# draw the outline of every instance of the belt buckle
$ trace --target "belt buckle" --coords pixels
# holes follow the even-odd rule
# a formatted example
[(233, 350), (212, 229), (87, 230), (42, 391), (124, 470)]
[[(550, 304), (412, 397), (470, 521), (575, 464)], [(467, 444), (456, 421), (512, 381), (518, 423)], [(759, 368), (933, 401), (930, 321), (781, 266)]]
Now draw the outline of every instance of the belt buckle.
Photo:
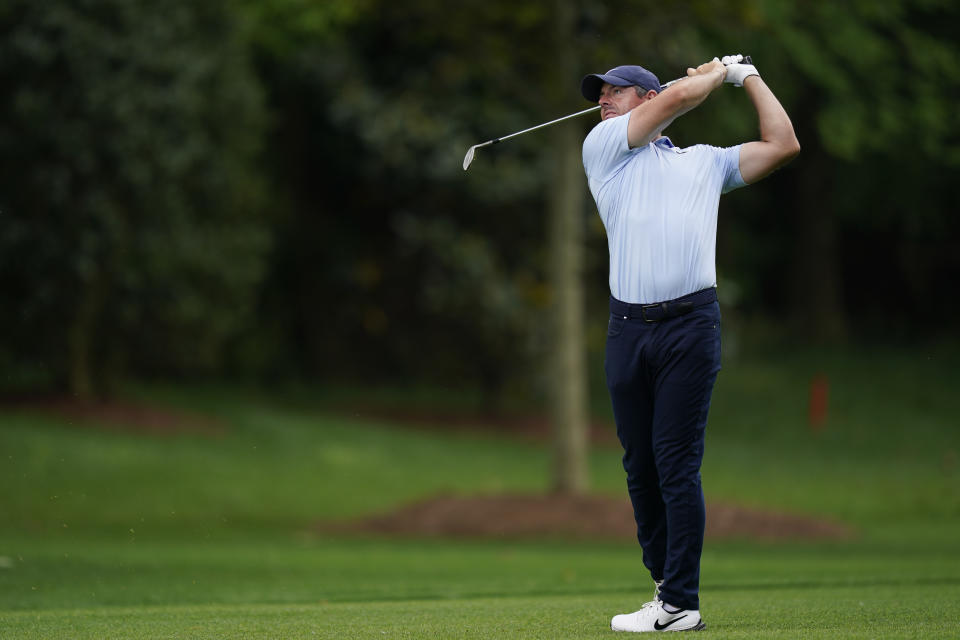
[[(654, 303), (645, 305), (641, 305), (641, 315), (645, 323), (652, 323), (657, 322), (667, 316), (668, 306), (666, 302)], [(651, 310), (658, 309), (662, 311), (661, 317), (652, 319), (647, 317), (647, 309)]]

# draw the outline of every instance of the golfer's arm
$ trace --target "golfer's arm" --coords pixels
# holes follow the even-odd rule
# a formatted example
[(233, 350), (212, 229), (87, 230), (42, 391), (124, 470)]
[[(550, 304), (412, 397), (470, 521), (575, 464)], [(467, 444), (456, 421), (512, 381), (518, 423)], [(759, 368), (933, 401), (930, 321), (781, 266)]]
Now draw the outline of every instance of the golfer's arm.
[(673, 84), (653, 98), (634, 108), (631, 113), (628, 128), (628, 141), (631, 148), (644, 146), (654, 139), (671, 123), (678, 117), (691, 110), (703, 102), (709, 94), (723, 83), (724, 75), (722, 71), (713, 71), (708, 73), (693, 75)]
[(743, 86), (758, 113), (761, 140), (744, 144), (741, 148), (739, 163), (740, 173), (746, 183), (753, 183), (765, 177), (794, 158), (800, 151), (800, 146), (789, 117), (773, 93), (759, 76), (750, 76), (744, 80)]

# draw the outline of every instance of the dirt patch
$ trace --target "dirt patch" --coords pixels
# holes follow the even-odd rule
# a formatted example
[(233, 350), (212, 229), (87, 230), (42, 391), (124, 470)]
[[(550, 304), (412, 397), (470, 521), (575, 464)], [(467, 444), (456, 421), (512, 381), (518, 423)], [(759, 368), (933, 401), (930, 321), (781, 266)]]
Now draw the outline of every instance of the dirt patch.
[[(372, 534), (418, 537), (502, 538), (564, 538), (610, 540), (631, 540), (635, 535), (635, 524), (629, 499), (594, 495), (582, 496), (508, 494), (472, 497), (440, 495), (407, 505), (395, 511), (347, 522), (318, 524), (321, 532)], [(818, 518), (709, 501), (706, 507), (706, 537), (712, 539), (791, 540), (834, 540), (854, 538), (857, 533), (848, 526)], [(412, 427), (448, 431), (489, 431), (542, 443), (551, 442), (552, 430), (549, 419), (539, 415), (513, 415), (503, 414), (477, 415), (365, 407), (350, 409), (352, 417), (380, 418)], [(589, 434), (591, 445), (619, 447), (614, 426), (608, 422), (596, 421), (590, 425)]]
[[(438, 496), (408, 505), (394, 512), (343, 523), (321, 523), (318, 530), (329, 533), (366, 533), (420, 537), (488, 538), (563, 538), (609, 540), (631, 540), (636, 533), (630, 501), (603, 496), (520, 495), (470, 496)], [(841, 524), (792, 514), (755, 510), (729, 504), (707, 503), (706, 536), (711, 539), (797, 540), (848, 539), (854, 536), (854, 530)]]
[(68, 397), (52, 396), (51, 397), (6, 399), (0, 403), (1, 408), (52, 415), (62, 418), (77, 426), (136, 432), (158, 435), (192, 433), (214, 436), (224, 435), (228, 429), (222, 422), (210, 416), (120, 401), (86, 401)]

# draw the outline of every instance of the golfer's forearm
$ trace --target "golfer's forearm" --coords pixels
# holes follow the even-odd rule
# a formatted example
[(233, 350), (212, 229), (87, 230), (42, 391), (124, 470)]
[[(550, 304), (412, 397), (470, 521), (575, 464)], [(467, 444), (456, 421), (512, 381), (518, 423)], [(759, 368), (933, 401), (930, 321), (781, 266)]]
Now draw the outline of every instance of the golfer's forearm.
[(785, 154), (792, 158), (799, 150), (799, 144), (791, 120), (782, 106), (773, 93), (759, 76), (750, 76), (744, 80), (743, 87), (753, 103), (758, 115), (761, 140), (766, 143), (770, 143), (782, 148)]
[(678, 117), (691, 110), (703, 102), (710, 93), (723, 82), (724, 75), (722, 70), (690, 76), (670, 86), (653, 99), (636, 107), (632, 113), (628, 128), (628, 139), (630, 147), (634, 148), (645, 145), (655, 138)]

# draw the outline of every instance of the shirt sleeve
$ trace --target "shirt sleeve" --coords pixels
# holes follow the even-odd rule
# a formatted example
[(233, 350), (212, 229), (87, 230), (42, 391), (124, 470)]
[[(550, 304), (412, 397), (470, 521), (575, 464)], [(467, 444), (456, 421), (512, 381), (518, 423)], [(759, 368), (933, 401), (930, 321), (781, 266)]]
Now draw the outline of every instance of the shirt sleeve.
[(727, 193), (741, 187), (746, 186), (747, 183), (743, 180), (739, 167), (740, 152), (742, 144), (736, 146), (719, 149), (717, 160), (719, 167), (724, 177), (722, 193)]
[(591, 184), (604, 184), (616, 172), (629, 157), (631, 150), (629, 146), (627, 130), (629, 121), (629, 114), (605, 120), (597, 124), (586, 137), (583, 147), (583, 161), (585, 172)]

